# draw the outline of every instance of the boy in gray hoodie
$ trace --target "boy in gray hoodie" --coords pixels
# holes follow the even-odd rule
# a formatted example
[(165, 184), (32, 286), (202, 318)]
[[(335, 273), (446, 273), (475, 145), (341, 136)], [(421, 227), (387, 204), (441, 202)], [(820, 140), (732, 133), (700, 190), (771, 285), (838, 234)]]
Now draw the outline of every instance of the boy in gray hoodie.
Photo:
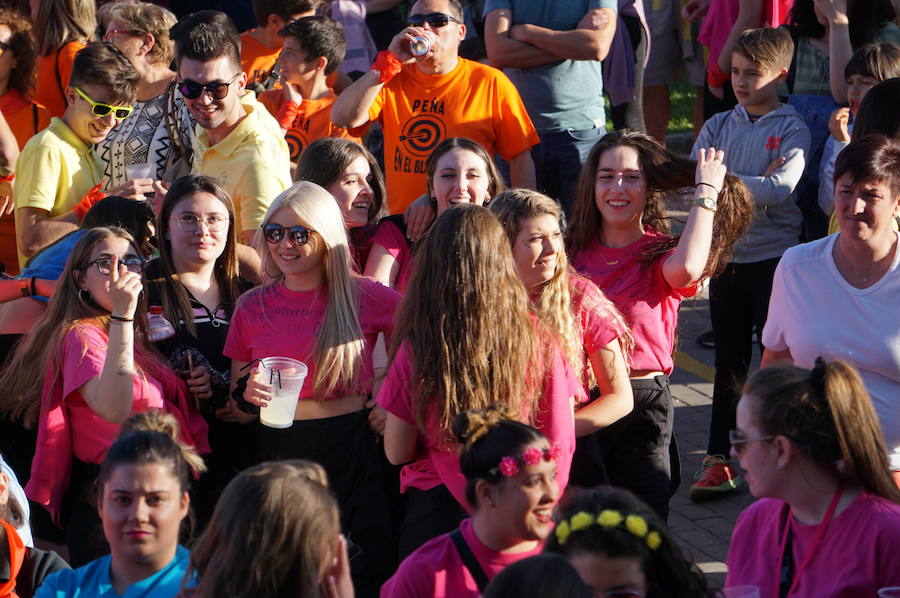
[(699, 149), (711, 147), (724, 150), (728, 172), (740, 178), (752, 193), (756, 209), (749, 230), (735, 245), (732, 259), (724, 272), (710, 281), (710, 309), (715, 347), (715, 377), (710, 434), (707, 454), (691, 488), (691, 499), (699, 500), (729, 492), (743, 483), (735, 466), (728, 458), (730, 448), (729, 433), (735, 426), (735, 406), (748, 371), (752, 355), (754, 325), (759, 338), (765, 323), (775, 269), (784, 250), (798, 243), (802, 217), (792, 194), (803, 172), (811, 135), (800, 115), (790, 106), (779, 102), (777, 90), (787, 75), (793, 52), (793, 40), (785, 29), (762, 28), (748, 31), (741, 35), (732, 54), (731, 82), (739, 104), (734, 109), (717, 114), (706, 122), (694, 145), (691, 158), (696, 159)]

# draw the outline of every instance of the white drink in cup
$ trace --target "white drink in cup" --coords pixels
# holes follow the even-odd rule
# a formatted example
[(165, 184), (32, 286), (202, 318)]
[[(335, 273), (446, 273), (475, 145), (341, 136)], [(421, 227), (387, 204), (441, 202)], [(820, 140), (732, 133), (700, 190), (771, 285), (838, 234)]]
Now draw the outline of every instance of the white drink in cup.
[(152, 163), (137, 163), (135, 164), (130, 164), (125, 166), (126, 176), (129, 181), (144, 178), (155, 179), (155, 165)]
[(878, 598), (900, 598), (900, 586), (896, 586), (894, 587), (887, 587), (879, 589), (877, 594)]
[(280, 357), (269, 357), (260, 360), (261, 366), (259, 375), (262, 382), (268, 383), (271, 379), (272, 397), (266, 406), (260, 409), (260, 422), (269, 427), (284, 429), (292, 426), (299, 397), (308, 369), (304, 363), (290, 358)]

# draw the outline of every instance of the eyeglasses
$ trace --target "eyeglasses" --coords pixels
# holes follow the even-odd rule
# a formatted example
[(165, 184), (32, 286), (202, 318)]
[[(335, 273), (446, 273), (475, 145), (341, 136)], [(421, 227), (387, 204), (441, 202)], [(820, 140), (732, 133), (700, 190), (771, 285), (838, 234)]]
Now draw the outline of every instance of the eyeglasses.
[(102, 117), (106, 116), (112, 112), (114, 117), (118, 121), (122, 121), (133, 111), (133, 106), (116, 106), (94, 101), (81, 90), (76, 87), (72, 87), (76, 92), (91, 105), (93, 114)]
[(270, 223), (261, 227), (264, 236), (267, 242), (274, 245), (282, 241), (286, 232), (289, 232), (291, 241), (294, 245), (301, 246), (307, 244), (310, 238), (310, 233), (316, 232), (303, 226), (283, 227), (274, 223)]
[(426, 23), (433, 29), (438, 29), (447, 25), (451, 22), (460, 23), (458, 19), (450, 15), (437, 12), (434, 13), (409, 15), (407, 19), (407, 25), (411, 27), (420, 27)]
[(228, 93), (229, 87), (242, 72), (237, 72), (228, 82), (216, 81), (205, 83), (201, 83), (188, 79), (183, 79), (178, 82), (178, 88), (182, 95), (187, 99), (197, 99), (205, 91), (209, 94), (212, 99), (220, 100), (226, 97)]
[[(132, 256), (123, 258), (118, 261), (119, 266), (124, 265), (129, 272), (142, 273), (145, 265), (145, 259), (137, 256)], [(110, 275), (112, 272), (112, 266), (113, 258), (109, 257), (100, 257), (88, 263), (88, 267), (91, 265), (96, 265), (99, 272), (103, 275)]]
[(193, 214), (183, 214), (176, 217), (175, 220), (178, 227), (182, 232), (195, 233), (200, 230), (201, 224), (205, 224), (209, 232), (220, 232), (226, 229), (230, 220), (229, 217), (216, 214), (211, 215), (203, 219)]
[(748, 444), (752, 442), (772, 440), (776, 437), (773, 436), (769, 436), (754, 438), (747, 438), (743, 436), (743, 433), (737, 430), (730, 430), (728, 434), (729, 441), (731, 444), (735, 452), (741, 454)]
[(131, 30), (117, 29), (107, 29), (104, 34), (103, 41), (108, 42), (112, 42), (118, 34), (133, 35), (131, 36), (139, 35), (139, 33)]

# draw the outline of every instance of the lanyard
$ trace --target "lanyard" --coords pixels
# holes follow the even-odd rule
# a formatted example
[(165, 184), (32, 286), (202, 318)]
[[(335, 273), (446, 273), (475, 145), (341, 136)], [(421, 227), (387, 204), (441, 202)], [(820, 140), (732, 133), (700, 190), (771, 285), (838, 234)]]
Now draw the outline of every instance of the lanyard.
[[(785, 563), (786, 558), (791, 562), (793, 557), (791, 516), (788, 503), (783, 507), (781, 540), (779, 546), (779, 556), (776, 569), (780, 574), (787, 568), (790, 573), (786, 579), (782, 579), (781, 575), (776, 577), (776, 590), (774, 596), (786, 597), (790, 595), (802, 573), (810, 564), (816, 551), (820, 544), (834, 515), (838, 503), (843, 493), (843, 482), (834, 494), (823, 520), (819, 525), (811, 547), (799, 568), (792, 572), (792, 563)], [(784, 584), (789, 584), (787, 592), (782, 594)]]

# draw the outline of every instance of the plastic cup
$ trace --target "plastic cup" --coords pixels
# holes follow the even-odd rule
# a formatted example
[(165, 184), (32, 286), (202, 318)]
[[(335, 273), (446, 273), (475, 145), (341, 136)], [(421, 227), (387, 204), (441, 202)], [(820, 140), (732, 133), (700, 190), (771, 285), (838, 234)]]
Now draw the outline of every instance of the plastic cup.
[(137, 163), (135, 164), (130, 164), (125, 166), (126, 176), (129, 181), (142, 178), (155, 179), (155, 165), (151, 163)]
[(760, 593), (759, 587), (751, 585), (745, 585), (741, 586), (734, 586), (721, 589), (721, 596), (724, 598), (760, 598), (761, 594)]
[(900, 598), (900, 586), (895, 586), (893, 587), (887, 587), (879, 589), (877, 594), (878, 598)]
[(272, 397), (266, 407), (260, 409), (260, 422), (269, 427), (282, 429), (292, 427), (299, 397), (308, 369), (304, 363), (290, 358), (280, 357), (269, 357), (261, 360), (262, 369), (260, 375), (264, 383), (271, 380), (272, 390)]

